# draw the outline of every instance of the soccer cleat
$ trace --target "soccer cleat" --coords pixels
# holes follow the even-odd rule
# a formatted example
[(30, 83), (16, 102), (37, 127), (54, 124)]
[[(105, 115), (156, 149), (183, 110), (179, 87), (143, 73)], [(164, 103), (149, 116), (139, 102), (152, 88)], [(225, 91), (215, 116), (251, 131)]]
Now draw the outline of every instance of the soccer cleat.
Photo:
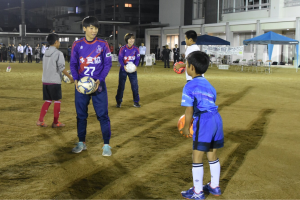
[(213, 188), (210, 186), (210, 182), (206, 184), (203, 188), (204, 191), (207, 192), (208, 192), (215, 196), (220, 196), (221, 194), (221, 190), (219, 186), (215, 188)]
[(102, 155), (105, 156), (111, 156), (112, 155), (111, 148), (108, 144), (104, 144), (103, 148), (102, 146), (103, 151)]
[(139, 103), (138, 102), (134, 102), (134, 105), (133, 106), (137, 108), (140, 108), (141, 107)]
[(45, 121), (41, 122), (38, 120), (36, 123), (37, 126), (43, 127), (47, 127), (47, 125), (43, 122)]
[(87, 148), (86, 144), (82, 142), (78, 142), (76, 148), (75, 146), (72, 150), (73, 153), (79, 153), (83, 151), (83, 150), (87, 150)]
[(66, 125), (61, 123), (61, 122), (59, 122), (56, 124), (52, 123), (52, 128), (64, 127)]
[(121, 103), (117, 103), (116, 107), (119, 108), (121, 108)]
[(202, 190), (201, 192), (197, 194), (194, 190), (194, 187), (191, 187), (190, 189), (186, 191), (182, 191), (181, 194), (184, 198), (189, 199), (193, 199), (198, 200), (205, 199), (205, 196)]

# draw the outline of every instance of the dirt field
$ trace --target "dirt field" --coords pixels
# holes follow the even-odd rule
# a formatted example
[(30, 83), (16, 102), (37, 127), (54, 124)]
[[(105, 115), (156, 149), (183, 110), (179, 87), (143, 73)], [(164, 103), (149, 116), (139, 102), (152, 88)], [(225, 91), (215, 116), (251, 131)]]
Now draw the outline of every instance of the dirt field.
[[(103, 143), (100, 127), (91, 103), (89, 111), (87, 141), (88, 150), (78, 154), (72, 154), (71, 150), (77, 141), (76, 122), (76, 115), (74, 103), (74, 85), (62, 83), (63, 94), (60, 121), (66, 124), (66, 127), (59, 129), (37, 127), (35, 123), (38, 119), (42, 103), (42, 64), (11, 64), (13, 70), (9, 73), (4, 72), (8, 63), (0, 63), (0, 75), (1, 79), (0, 92), (0, 199), (182, 199), (180, 192), (192, 186), (192, 178), (191, 169), (192, 139), (183, 138), (178, 132), (176, 126), (178, 118), (184, 113), (184, 108), (180, 106), (182, 89), (185, 83), (185, 76), (176, 74), (170, 69), (164, 69), (161, 62), (154, 66), (154, 71), (145, 72), (143, 68), (138, 69), (141, 109), (134, 108), (129, 80), (127, 80), (122, 109), (115, 108), (115, 101), (118, 79), (118, 68), (115, 62), (106, 80), (108, 89), (109, 111), (112, 130), (111, 144), (113, 156), (105, 157), (101, 156)], [(233, 70), (220, 70), (213, 66), (204, 76), (211, 82), (218, 92), (217, 103), (224, 123), (225, 145), (218, 153), (222, 168), (220, 186), (223, 194), (219, 197), (205, 195), (209, 199), (300, 199), (300, 175), (299, 171), (300, 161), (300, 125), (299, 120), (300, 72), (296, 73), (294, 69), (275, 69), (273, 74), (249, 73), (237, 72)], [(208, 160), (204, 160), (204, 184), (210, 180)], [(45, 118), (47, 125), (53, 122), (53, 106), (52, 104)]]

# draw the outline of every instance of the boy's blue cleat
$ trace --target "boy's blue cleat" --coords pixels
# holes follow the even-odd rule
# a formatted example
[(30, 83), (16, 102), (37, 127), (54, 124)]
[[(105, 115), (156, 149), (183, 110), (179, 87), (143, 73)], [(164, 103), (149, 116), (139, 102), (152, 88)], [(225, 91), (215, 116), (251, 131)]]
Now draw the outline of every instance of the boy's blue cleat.
[(190, 189), (186, 191), (182, 191), (181, 194), (184, 198), (188, 199), (192, 199), (199, 200), (205, 199), (205, 196), (202, 190), (198, 195), (194, 190), (194, 187), (191, 187)]
[(112, 155), (111, 148), (108, 144), (104, 144), (103, 148), (102, 146), (103, 151), (102, 155), (105, 156), (111, 156)]
[(78, 142), (76, 148), (75, 146), (72, 150), (73, 153), (79, 153), (83, 151), (83, 150), (87, 150), (87, 148), (86, 144), (82, 142)]
[(219, 186), (215, 188), (213, 188), (210, 186), (210, 182), (208, 183), (203, 187), (203, 191), (208, 192), (215, 196), (220, 196), (221, 194), (221, 190)]

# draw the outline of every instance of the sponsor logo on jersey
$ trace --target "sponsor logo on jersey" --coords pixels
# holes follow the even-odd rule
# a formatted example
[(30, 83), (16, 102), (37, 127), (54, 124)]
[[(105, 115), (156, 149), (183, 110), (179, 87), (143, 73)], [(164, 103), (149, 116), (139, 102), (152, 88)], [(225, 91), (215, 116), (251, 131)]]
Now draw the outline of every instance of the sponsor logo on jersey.
[(125, 55), (124, 60), (128, 61), (133, 60), (135, 60), (135, 56), (126, 56)]
[(107, 53), (106, 56), (107, 57), (111, 57), (111, 53)]
[(98, 45), (96, 50), (96, 54), (97, 52), (98, 54), (101, 53), (102, 49), (103, 48), (99, 45)]
[(140, 54), (137, 54), (137, 57), (140, 57)]
[(80, 59), (80, 63), (83, 64), (88, 64), (86, 65), (93, 64), (99, 64), (101, 63), (101, 59), (98, 55), (98, 57), (86, 57), (86, 58), (85, 60), (82, 56)]

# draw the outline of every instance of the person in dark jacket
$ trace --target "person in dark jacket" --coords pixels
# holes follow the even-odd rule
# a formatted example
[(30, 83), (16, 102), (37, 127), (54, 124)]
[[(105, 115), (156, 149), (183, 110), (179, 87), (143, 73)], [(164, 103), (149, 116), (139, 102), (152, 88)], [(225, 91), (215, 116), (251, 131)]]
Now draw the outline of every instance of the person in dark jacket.
[(174, 58), (174, 64), (179, 61), (180, 50), (179, 49), (177, 44), (175, 44), (175, 48), (173, 48)]
[(162, 53), (163, 55), (164, 63), (164, 67), (165, 69), (167, 64), (168, 68), (170, 68), (169, 61), (170, 57), (169, 56), (171, 51), (168, 46), (167, 44), (165, 47), (165, 48)]

